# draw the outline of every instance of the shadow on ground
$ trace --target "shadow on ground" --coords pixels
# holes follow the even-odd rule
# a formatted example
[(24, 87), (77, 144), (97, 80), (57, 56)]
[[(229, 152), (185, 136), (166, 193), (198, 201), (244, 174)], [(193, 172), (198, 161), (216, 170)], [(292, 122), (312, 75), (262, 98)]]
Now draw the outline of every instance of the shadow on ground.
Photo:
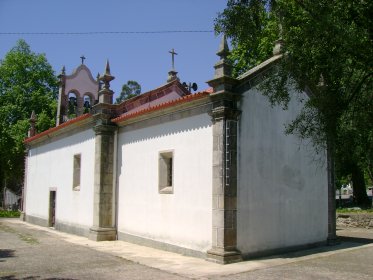
[(370, 244), (373, 243), (373, 239), (369, 238), (353, 237), (343, 236), (339, 236), (338, 239), (343, 243), (347, 242), (352, 243), (366, 244)]
[(0, 262), (1, 262), (5, 261), (2, 259), (14, 257), (15, 250), (5, 249), (0, 249)]
[(0, 277), (0, 280), (34, 280), (38, 279), (47, 280), (75, 280), (77, 279), (69, 278), (42, 278), (39, 276), (30, 276), (22, 278), (17, 278), (16, 276), (12, 275), (10, 276), (8, 276)]
[(369, 244), (373, 244), (373, 238), (358, 237), (350, 236), (346, 236), (340, 235), (342, 236), (337, 236), (337, 242), (332, 245), (311, 245), (308, 247), (302, 249), (296, 248), (292, 249), (282, 252), (280, 251), (276, 254), (265, 256), (260, 257), (260, 256), (255, 257), (247, 258), (247, 260), (260, 260), (260, 259), (264, 260), (282, 258), (287, 259), (304, 257), (309, 256), (320, 253), (334, 252), (338, 252), (339, 250), (343, 250), (351, 248), (354, 248)]

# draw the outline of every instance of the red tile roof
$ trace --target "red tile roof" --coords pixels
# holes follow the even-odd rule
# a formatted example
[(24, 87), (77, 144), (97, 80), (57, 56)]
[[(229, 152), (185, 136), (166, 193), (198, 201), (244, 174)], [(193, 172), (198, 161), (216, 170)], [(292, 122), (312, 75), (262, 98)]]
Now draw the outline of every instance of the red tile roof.
[[(135, 113), (124, 114), (116, 118), (112, 119), (112, 122), (117, 123), (121, 122), (128, 119), (151, 112), (156, 111), (174, 106), (178, 104), (184, 103), (199, 99), (209, 95), (214, 91), (211, 87), (206, 90), (192, 94), (186, 95), (178, 99), (159, 104), (139, 111), (133, 112)], [(24, 142), (26, 144), (30, 143), (45, 136), (56, 132), (73, 124), (78, 123), (82, 121), (92, 117), (91, 113), (87, 113), (63, 123), (60, 125), (49, 129), (33, 136), (25, 139)]]
[(89, 113), (87, 113), (70, 120), (61, 124), (61, 125), (54, 127), (33, 136), (25, 139), (24, 142), (26, 144), (31, 142), (42, 137), (60, 130), (75, 123), (77, 123), (83, 120), (90, 118), (92, 115)]
[(153, 101), (166, 95), (172, 92), (174, 87), (176, 87), (180, 90), (175, 92), (182, 96), (187, 95), (191, 93), (177, 80), (170, 82), (157, 88), (141, 94), (137, 96), (124, 101), (119, 104), (118, 105), (118, 110), (122, 112), (127, 112), (132, 110), (146, 103)]
[(213, 88), (208, 88), (207, 90), (184, 96), (178, 99), (156, 105), (133, 113), (125, 114), (113, 119), (112, 122), (118, 123), (135, 117), (141, 115), (151, 112), (156, 111), (174, 106), (181, 103), (190, 102), (190, 101), (199, 99), (209, 95), (213, 92)]

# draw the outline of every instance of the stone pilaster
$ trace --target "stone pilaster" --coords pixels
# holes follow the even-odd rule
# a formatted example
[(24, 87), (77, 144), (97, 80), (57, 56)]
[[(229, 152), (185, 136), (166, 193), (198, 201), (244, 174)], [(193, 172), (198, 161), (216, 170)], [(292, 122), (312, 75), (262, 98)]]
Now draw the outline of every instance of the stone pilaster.
[(220, 263), (229, 263), (236, 262), (241, 260), (241, 253), (236, 249), (237, 243), (237, 133), (238, 119), (240, 112), (237, 108), (237, 102), (240, 96), (234, 92), (234, 87), (237, 81), (231, 77), (231, 66), (227, 57), (229, 53), (228, 45), (225, 36), (223, 36), (217, 54), (221, 58), (215, 65), (215, 74), (213, 79), (207, 82), (213, 88), (214, 92), (210, 95), (213, 103), (213, 107), (210, 113), (213, 125), (213, 176), (212, 180), (213, 184), (212, 191), (213, 198), (212, 207), (212, 247), (207, 253), (207, 259)]
[(237, 239), (237, 119), (240, 112), (233, 107), (223, 106), (218, 106), (213, 109), (211, 113), (213, 124), (213, 188), (212, 192), (213, 196), (212, 215), (212, 248), (207, 252), (208, 259), (212, 260), (219, 263), (229, 263), (236, 262), (241, 260), (241, 253), (236, 249)]
[(27, 187), (27, 180), (28, 166), (29, 148), (30, 147), (26, 146), (24, 160), (24, 179), (22, 188), (21, 201), (21, 206), (20, 204), (21, 209), (20, 220), (25, 221), (26, 219), (26, 212), (25, 214), (26, 206), (26, 197), (27, 191), (26, 193)]
[(93, 225), (90, 229), (89, 238), (97, 241), (112, 240), (116, 240), (116, 235), (114, 211), (114, 183), (113, 179), (114, 155), (114, 135), (117, 128), (98, 119), (96, 126), (94, 128), (96, 136), (95, 137), (95, 153), (94, 198), (93, 221)]

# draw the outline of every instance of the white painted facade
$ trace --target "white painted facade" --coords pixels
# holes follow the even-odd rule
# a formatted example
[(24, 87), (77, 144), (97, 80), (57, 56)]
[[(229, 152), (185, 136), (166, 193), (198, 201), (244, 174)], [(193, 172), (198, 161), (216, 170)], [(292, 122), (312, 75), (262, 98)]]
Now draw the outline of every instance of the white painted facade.
[[(205, 251), (211, 247), (211, 229), (212, 155), (212, 132), (211, 117), (205, 114), (195, 116), (140, 129), (120, 132), (118, 139), (118, 232), (199, 251)], [(159, 152), (173, 151), (174, 159), (174, 190), (172, 194), (160, 194), (158, 190), (158, 164)]]
[[(27, 184), (26, 207), (25, 211), (28, 216), (38, 218), (44, 221), (49, 221), (49, 209), (50, 205), (49, 201), (50, 191), (56, 191), (56, 223), (87, 230), (91, 226), (93, 218), (93, 179), (95, 147), (94, 142), (95, 140), (94, 131), (90, 128), (75, 134), (53, 141), (49, 141), (38, 146), (32, 147), (29, 151), (28, 155)], [(75, 154), (81, 154), (81, 183), (79, 191), (73, 191), (73, 159)]]
[[(29, 149), (27, 161), (24, 210), (27, 221), (48, 226), (50, 219), (50, 191), (56, 191), (56, 229), (87, 236), (96, 241), (120, 239), (188, 254), (207, 257), (222, 263), (238, 261), (243, 257), (268, 253), (283, 249), (323, 242), (328, 238), (328, 191), (326, 166), (314, 160), (314, 152), (311, 144), (303, 143), (293, 135), (285, 135), (285, 126), (296, 117), (302, 105), (296, 98), (291, 99), (287, 112), (278, 107), (272, 108), (267, 99), (252, 85), (257, 73), (268, 68), (280, 58), (276, 56), (236, 79), (224, 77), (225, 59), (215, 65), (216, 70), (214, 80), (210, 81), (211, 89), (193, 95), (189, 94), (177, 79), (159, 88), (117, 105), (111, 104), (112, 91), (104, 88), (100, 91), (100, 99), (90, 112), (64, 123), (63, 114), (58, 113), (59, 126), (37, 135), (33, 135), (25, 141)], [(63, 109), (63, 95), (74, 89), (82, 94), (92, 91), (98, 97), (94, 81), (88, 69), (82, 64), (73, 75), (61, 77), (65, 87), (60, 87), (59, 110)], [(160, 153), (172, 154), (172, 193), (159, 191)], [(80, 191), (73, 189), (74, 155), (81, 155)], [(222, 57), (228, 53), (224, 49), (218, 52)], [(90, 86), (84, 87), (83, 79)], [(226, 42), (220, 45), (225, 48)], [(252, 88), (243, 92), (244, 88)]]
[(241, 115), (239, 124), (238, 153), (238, 187), (237, 248), (244, 254), (250, 254), (306, 244), (310, 244), (325, 241), (328, 233), (327, 228), (327, 180), (326, 165), (314, 160), (315, 154), (310, 143), (303, 142), (292, 135), (285, 135), (285, 125), (295, 118), (302, 106), (294, 96), (289, 104), (288, 110), (284, 111), (280, 106), (272, 108), (267, 99), (255, 88), (243, 93), (240, 105)]

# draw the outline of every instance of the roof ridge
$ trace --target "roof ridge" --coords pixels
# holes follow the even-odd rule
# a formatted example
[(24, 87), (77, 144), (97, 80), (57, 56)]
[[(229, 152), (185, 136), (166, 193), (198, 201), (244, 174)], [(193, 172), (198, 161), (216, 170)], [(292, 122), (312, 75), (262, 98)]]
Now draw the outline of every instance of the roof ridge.
[(157, 104), (153, 106), (131, 113), (125, 114), (125, 113), (113, 119), (112, 118), (112, 122), (118, 122), (135, 117), (136, 116), (144, 114), (152, 111), (156, 111), (161, 109), (164, 108), (170, 107), (179, 103), (181, 103), (195, 99), (201, 98), (208, 95), (213, 92), (210, 88), (206, 90), (198, 92), (194, 94), (186, 95), (174, 100), (167, 101), (163, 103)]

